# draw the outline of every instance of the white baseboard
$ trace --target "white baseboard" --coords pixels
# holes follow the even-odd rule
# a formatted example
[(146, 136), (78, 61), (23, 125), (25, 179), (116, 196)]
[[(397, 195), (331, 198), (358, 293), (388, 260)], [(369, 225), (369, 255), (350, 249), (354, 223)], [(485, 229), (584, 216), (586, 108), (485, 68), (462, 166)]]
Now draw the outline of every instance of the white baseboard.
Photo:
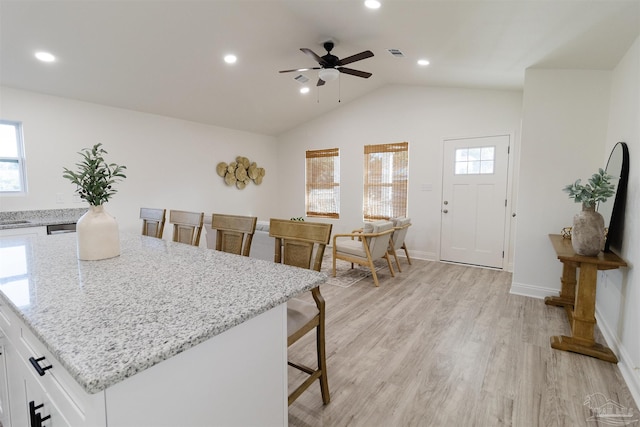
[(624, 379), (637, 406), (640, 407), (640, 373), (634, 366), (634, 364), (625, 347), (620, 342), (607, 323), (605, 323), (596, 306), (596, 321), (599, 328), (604, 337), (607, 345), (616, 355), (619, 361), (617, 365), (621, 372)]
[[(414, 258), (417, 259), (429, 261), (436, 261), (437, 259), (436, 254), (433, 252), (415, 251), (411, 249), (409, 249), (409, 254), (412, 259)], [(405, 251), (401, 249), (396, 251), (399, 257), (401, 256), (405, 256), (404, 252)]]
[(531, 297), (539, 299), (543, 299), (548, 296), (559, 296), (559, 290), (554, 288), (546, 288), (542, 287), (523, 284), (513, 282), (510, 291), (511, 294), (524, 296)]

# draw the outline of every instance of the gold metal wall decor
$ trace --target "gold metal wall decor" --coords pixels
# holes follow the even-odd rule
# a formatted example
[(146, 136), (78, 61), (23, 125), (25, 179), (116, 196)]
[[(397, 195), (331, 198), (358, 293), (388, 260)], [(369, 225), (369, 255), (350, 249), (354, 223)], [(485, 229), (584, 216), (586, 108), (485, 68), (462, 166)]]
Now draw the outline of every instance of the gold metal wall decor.
[(244, 189), (252, 180), (256, 185), (260, 185), (265, 175), (265, 169), (257, 166), (256, 162), (252, 162), (247, 158), (242, 156), (238, 156), (235, 161), (228, 164), (224, 162), (218, 163), (216, 170), (218, 175), (224, 178), (225, 183), (230, 186), (234, 185), (239, 189)]

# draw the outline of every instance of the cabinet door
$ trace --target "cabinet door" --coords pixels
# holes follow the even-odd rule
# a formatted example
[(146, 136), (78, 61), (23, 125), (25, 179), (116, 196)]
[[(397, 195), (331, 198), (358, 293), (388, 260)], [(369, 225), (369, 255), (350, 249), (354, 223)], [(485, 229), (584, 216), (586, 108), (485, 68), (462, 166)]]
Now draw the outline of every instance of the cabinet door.
[(71, 425), (63, 416), (55, 404), (31, 371), (32, 370), (22, 359), (11, 345), (5, 347), (8, 365), (11, 369), (9, 377), (10, 394), (12, 399), (11, 404), (11, 421), (13, 426), (29, 426), (66, 427)]
[(9, 407), (10, 425), (15, 427), (24, 426), (29, 426), (27, 410), (25, 402), (24, 380), (22, 378), (25, 370), (21, 368), (21, 364), (18, 353), (11, 343), (5, 341), (4, 350), (4, 359), (7, 369), (7, 380), (9, 400)]
[(5, 351), (6, 343), (4, 342), (5, 338), (2, 336), (2, 332), (0, 330), (0, 426), (7, 427), (11, 427), (10, 419), (8, 393), (7, 368), (6, 370)]
[(55, 404), (50, 398), (33, 375), (25, 375), (25, 384), (26, 403), (30, 426), (39, 427), (67, 427), (71, 425), (63, 416)]

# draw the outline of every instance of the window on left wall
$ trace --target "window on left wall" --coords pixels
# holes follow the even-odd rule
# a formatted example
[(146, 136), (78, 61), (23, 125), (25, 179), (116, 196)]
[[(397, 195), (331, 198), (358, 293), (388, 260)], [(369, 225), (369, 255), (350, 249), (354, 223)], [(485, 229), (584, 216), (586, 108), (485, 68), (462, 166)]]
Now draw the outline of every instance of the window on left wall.
[(22, 135), (22, 123), (8, 120), (0, 120), (0, 193), (17, 193), (26, 192), (26, 178), (24, 156), (24, 147)]

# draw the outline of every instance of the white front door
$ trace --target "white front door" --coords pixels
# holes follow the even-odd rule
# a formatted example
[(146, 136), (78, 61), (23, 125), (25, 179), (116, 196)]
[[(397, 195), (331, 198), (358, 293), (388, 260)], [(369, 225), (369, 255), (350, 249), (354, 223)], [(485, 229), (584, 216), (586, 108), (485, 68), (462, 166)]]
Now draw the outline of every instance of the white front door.
[(441, 260), (503, 269), (507, 192), (510, 135), (504, 135), (480, 137), (459, 139), (448, 139), (444, 141), (443, 189), (441, 211)]

